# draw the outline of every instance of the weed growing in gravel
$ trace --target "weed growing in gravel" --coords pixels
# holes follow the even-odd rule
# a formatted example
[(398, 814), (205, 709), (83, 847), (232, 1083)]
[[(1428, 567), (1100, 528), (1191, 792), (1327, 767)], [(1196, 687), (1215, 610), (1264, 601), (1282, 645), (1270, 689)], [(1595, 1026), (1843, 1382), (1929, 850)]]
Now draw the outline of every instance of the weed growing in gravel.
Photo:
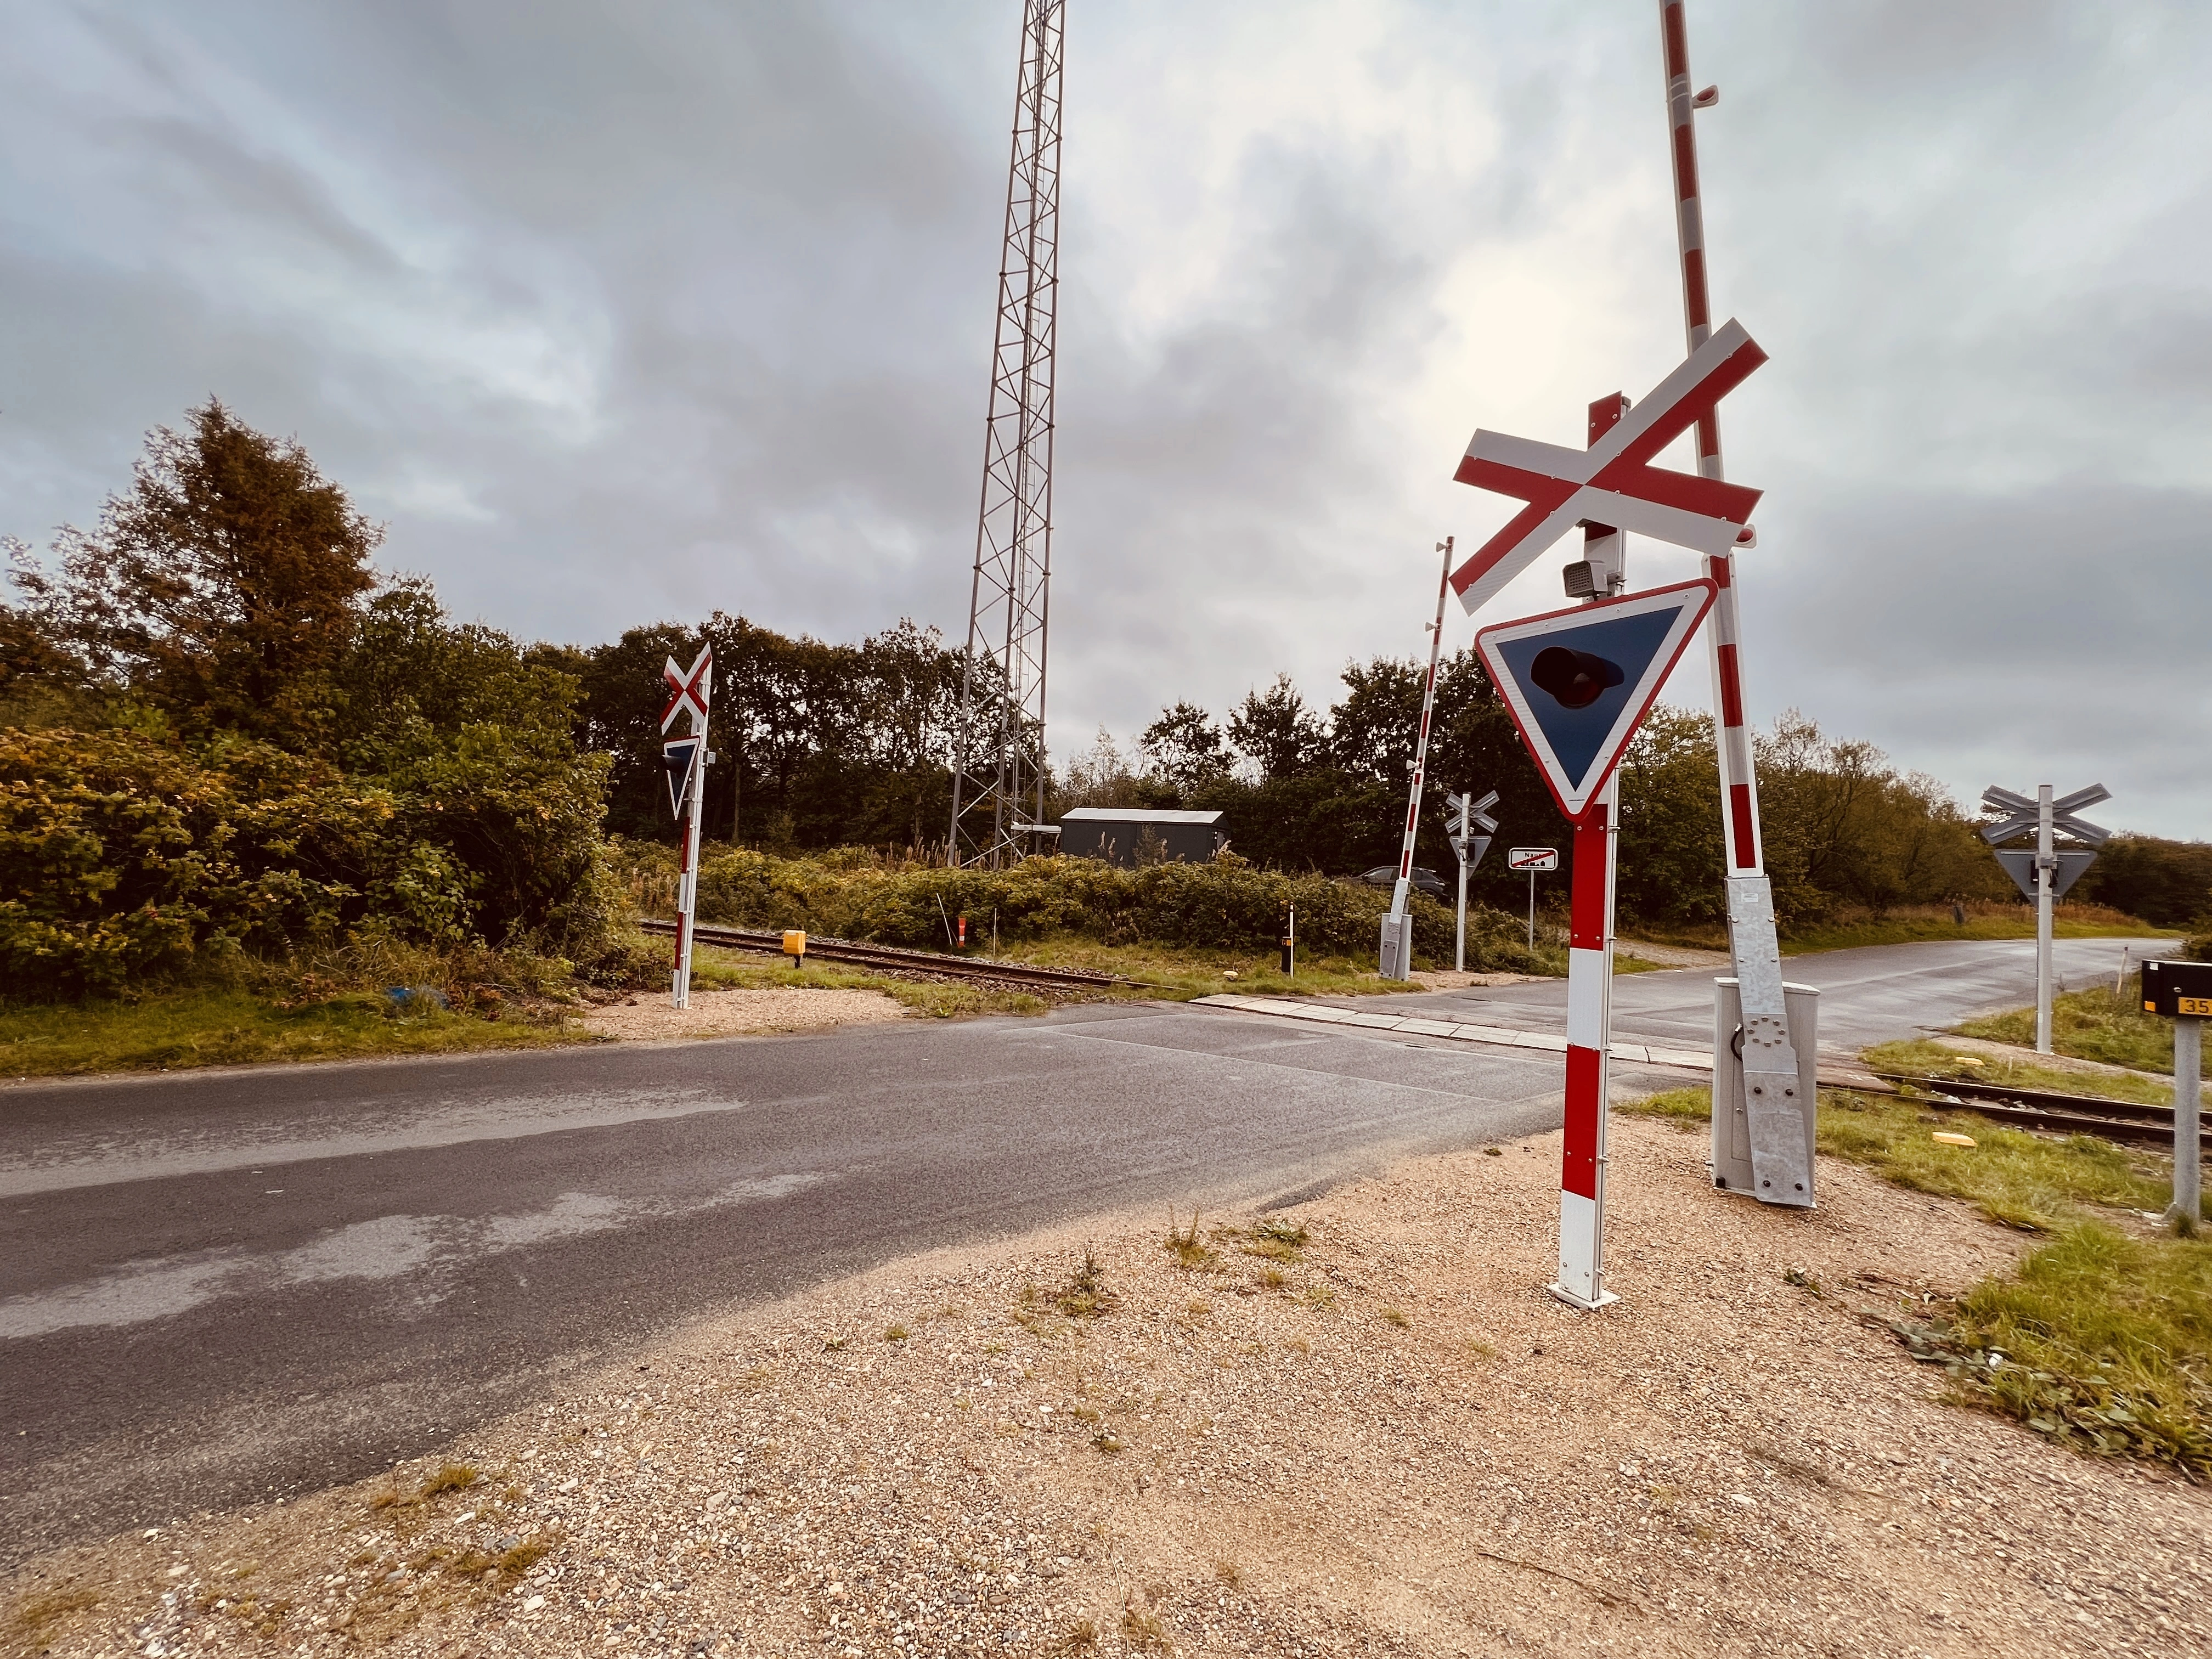
[(1249, 1243), (1245, 1246), (1246, 1253), (1288, 1262), (1299, 1261), (1301, 1249), (1307, 1243), (1309, 1236), (1305, 1227), (1283, 1218), (1271, 1217), (1261, 1220), (1252, 1231)]
[(1303, 1297), (1306, 1304), (1320, 1311), (1332, 1311), (1335, 1304), (1335, 1291), (1333, 1285), (1326, 1282), (1317, 1282), (1307, 1289)]
[(1243, 1573), (1236, 1562), (1224, 1559), (1215, 1563), (1215, 1576), (1218, 1581), (1226, 1587), (1232, 1589), (1237, 1588), (1243, 1583)]
[(1498, 1349), (1489, 1341), (1480, 1337), (1471, 1336), (1466, 1339), (1463, 1346), (1470, 1357), (1480, 1361), (1494, 1361), (1499, 1357)]
[(885, 1330), (884, 1339), (886, 1342), (896, 1343), (908, 1340), (911, 1334), (903, 1324), (893, 1324)]
[(1087, 1617), (1072, 1623), (1066, 1632), (1066, 1643), (1071, 1650), (1086, 1652), (1095, 1650), (1098, 1640), (1098, 1631), (1095, 1621)]
[(1062, 1313), (1071, 1317), (1096, 1317), (1111, 1311), (1120, 1304), (1120, 1297), (1106, 1285), (1103, 1267), (1087, 1247), (1080, 1263), (1072, 1270), (1068, 1282), (1055, 1294), (1054, 1304)]
[(1184, 1268), (1194, 1271), (1220, 1272), (1219, 1256), (1200, 1237), (1198, 1212), (1194, 1209), (1188, 1230), (1179, 1230), (1171, 1212), (1166, 1249)]
[(1139, 1602), (1133, 1590), (1126, 1599), (1120, 1620), (1122, 1632), (1142, 1650), (1167, 1645), (1168, 1638), (1164, 1626), (1157, 1613)]
[(1279, 1268), (1271, 1266), (1262, 1270), (1260, 1276), (1261, 1283), (1269, 1289), (1282, 1289), (1291, 1282), (1289, 1276)]
[(1393, 1306), (1384, 1306), (1379, 1311), (1381, 1318), (1386, 1322), (1398, 1328), (1407, 1328), (1411, 1322), (1404, 1312)]

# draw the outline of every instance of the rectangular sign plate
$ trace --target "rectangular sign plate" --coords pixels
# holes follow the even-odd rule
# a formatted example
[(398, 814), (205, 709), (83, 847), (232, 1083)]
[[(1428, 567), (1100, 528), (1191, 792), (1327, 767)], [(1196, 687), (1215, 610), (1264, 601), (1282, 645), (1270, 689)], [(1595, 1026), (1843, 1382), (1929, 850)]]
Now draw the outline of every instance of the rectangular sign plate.
[(2176, 1012), (2181, 1016), (2204, 1018), (2212, 1018), (2212, 997), (2176, 996)]
[(1559, 854), (1556, 848), (1523, 848), (1510, 849), (1509, 854), (1509, 868), (1517, 871), (1545, 872), (1556, 870), (1559, 863)]

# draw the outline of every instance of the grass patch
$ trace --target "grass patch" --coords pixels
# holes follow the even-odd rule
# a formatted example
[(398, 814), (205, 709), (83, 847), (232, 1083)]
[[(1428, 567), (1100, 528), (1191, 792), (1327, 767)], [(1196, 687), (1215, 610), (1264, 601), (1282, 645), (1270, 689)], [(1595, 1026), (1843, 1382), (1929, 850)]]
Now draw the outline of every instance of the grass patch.
[(2008, 1416), (2080, 1450), (2172, 1463), (2199, 1479), (2212, 1477), (2212, 1243), (2172, 1237), (2136, 1238), (2098, 1220), (2075, 1220), (2008, 1279), (1988, 1279), (1964, 1297), (1944, 1337), (1954, 1389), (1964, 1401)]
[[(2171, 1199), (2169, 1161), (2145, 1149), (2129, 1149), (2093, 1136), (2049, 1137), (1995, 1123), (1972, 1113), (1933, 1110), (1907, 1099), (1825, 1091), (1820, 1095), (1819, 1152), (1866, 1165), (1899, 1185), (1973, 1203), (1993, 1222), (2028, 1231), (2056, 1231), (2084, 1204), (2139, 1212), (2160, 1210)], [(1615, 1109), (1672, 1120), (1687, 1128), (1710, 1123), (1710, 1094), (1701, 1087), (1666, 1092)], [(1944, 1146), (1929, 1138), (1938, 1129), (1964, 1131), (1977, 1141), (1972, 1149)]]
[(1393, 1306), (1385, 1306), (1379, 1310), (1380, 1317), (1387, 1323), (1401, 1329), (1408, 1328), (1410, 1322), (1407, 1316), (1401, 1310)]
[(377, 993), (346, 994), (289, 1006), (240, 988), (186, 988), (118, 1001), (0, 1006), (0, 1075), (19, 1078), (176, 1069), (273, 1061), (303, 1061), (521, 1048), (588, 1040), (556, 1012), (530, 1016), (509, 1007), (491, 1018), (439, 1008), (427, 999), (410, 998), (401, 1006)]
[(1903, 1073), (1944, 1080), (1979, 1081), (2011, 1085), (2027, 1090), (2072, 1094), (2151, 1104), (2172, 1104), (2172, 1087), (2148, 1078), (2067, 1070), (2025, 1060), (1966, 1054), (1930, 1040), (1885, 1043), (1863, 1051), (1863, 1062), (1878, 1072)]
[[(2054, 996), (2052, 1013), (2052, 1047), (2058, 1054), (2140, 1070), (2171, 1073), (2173, 1068), (2172, 1022), (2141, 1010), (2139, 998), (2140, 975), (2131, 975), (2123, 994), (2118, 997), (2107, 985)], [(1955, 1035), (2032, 1048), (2035, 1038), (2035, 1010), (2030, 1007), (1976, 1019), (1954, 1028)]]
[[(2085, 1453), (2128, 1455), (2171, 1464), (2199, 1479), (2212, 1477), (2212, 1242), (2165, 1233), (2133, 1237), (2110, 1212), (2162, 1210), (2172, 1197), (2168, 1160), (2087, 1136), (2041, 1137), (1960, 1113), (1936, 1114), (1910, 1102), (1840, 1092), (1821, 1094), (1820, 1151), (1864, 1164), (1903, 1187), (1970, 1201), (1994, 1221), (2050, 1235), (2011, 1274), (1986, 1278), (1931, 1326), (1900, 1329), (1920, 1352), (1944, 1358), (1958, 1402), (2004, 1415)], [(1710, 1118), (1708, 1091), (1686, 1088), (1624, 1109), (1694, 1127)], [(1943, 1146), (1929, 1139), (1934, 1127), (1967, 1128), (1978, 1144), (1971, 1149)]]

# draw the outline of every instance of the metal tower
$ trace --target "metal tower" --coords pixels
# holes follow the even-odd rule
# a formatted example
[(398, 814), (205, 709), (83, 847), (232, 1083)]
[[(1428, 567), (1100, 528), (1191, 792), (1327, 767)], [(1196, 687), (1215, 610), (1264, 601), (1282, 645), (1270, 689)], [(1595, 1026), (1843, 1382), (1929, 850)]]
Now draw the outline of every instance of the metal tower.
[(1042, 822), (1045, 774), (1044, 714), (1051, 501), (1064, 0), (1024, 0), (1024, 31), (999, 285), (995, 342), (948, 851), (951, 866), (1007, 862), (1028, 848), (1026, 826)]

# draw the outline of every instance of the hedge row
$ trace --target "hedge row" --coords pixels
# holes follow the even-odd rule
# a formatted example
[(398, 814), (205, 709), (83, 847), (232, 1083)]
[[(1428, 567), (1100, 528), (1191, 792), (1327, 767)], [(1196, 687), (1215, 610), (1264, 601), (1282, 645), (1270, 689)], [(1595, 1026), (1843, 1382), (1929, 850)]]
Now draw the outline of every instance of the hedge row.
[[(1205, 863), (1171, 862), (1131, 869), (1076, 857), (1036, 857), (1007, 869), (886, 868), (860, 858), (781, 859), (746, 848), (703, 857), (699, 875), (698, 910), (702, 920), (767, 927), (802, 927), (823, 935), (927, 948), (945, 945), (948, 918), (969, 917), (971, 939), (995, 917), (1002, 940), (1073, 935), (1107, 943), (1265, 950), (1275, 945), (1288, 908), (1295, 904), (1300, 949), (1320, 956), (1372, 957), (1388, 892), (1314, 875), (1291, 876), (1261, 870), (1232, 856)], [(1527, 949), (1522, 922), (1501, 911), (1469, 905), (1468, 966), (1484, 971), (1546, 971), (1546, 964)], [(1451, 961), (1455, 921), (1449, 908), (1417, 895), (1413, 905), (1415, 960), (1441, 966)]]

